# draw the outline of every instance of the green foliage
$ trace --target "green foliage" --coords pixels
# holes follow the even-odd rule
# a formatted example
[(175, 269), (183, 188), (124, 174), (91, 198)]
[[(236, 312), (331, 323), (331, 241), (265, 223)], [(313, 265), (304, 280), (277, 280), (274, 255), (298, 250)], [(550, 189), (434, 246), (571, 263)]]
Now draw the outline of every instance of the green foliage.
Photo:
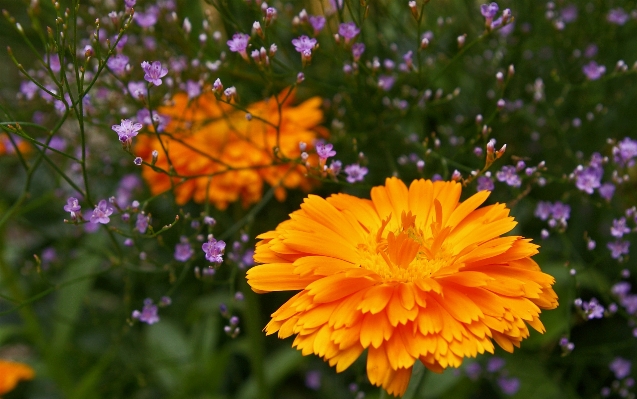
[[(495, 351), (507, 363), (502, 370), (486, 372), (491, 354), (466, 360), (461, 368), (434, 375), (417, 362), (405, 398), (597, 398), (607, 386), (613, 395), (635, 396), (630, 377), (616, 378), (608, 364), (616, 358), (634, 359), (637, 355), (633, 330), (637, 317), (611, 289), (620, 281), (635, 282), (635, 256), (612, 257), (607, 245), (618, 240), (609, 233), (613, 221), (625, 216), (630, 230), (622, 239), (635, 246), (636, 166), (613, 161), (622, 138), (635, 139), (637, 26), (634, 1), (547, 2), (502, 0), (500, 7), (511, 7), (515, 23), (486, 30), (478, 1), (417, 1), (415, 18), (405, 0), (348, 0), (330, 15), (328, 1), (272, 2), (278, 16), (267, 25), (260, 1), (211, 0), (149, 1), (137, 0), (137, 18), (158, 9), (157, 23), (144, 28), (121, 0), (0, 1), (5, 17), (0, 23), (0, 41), (10, 48), (0, 61), (0, 357), (25, 361), (36, 369), (36, 380), (22, 383), (5, 398), (194, 398), (209, 399), (384, 398), (388, 396), (367, 382), (364, 356), (341, 375), (315, 357), (304, 357), (292, 347), (292, 339), (281, 340), (262, 331), (272, 313), (290, 297), (289, 293), (254, 294), (245, 281), (244, 256), (262, 232), (272, 230), (299, 206), (306, 193), (292, 188), (283, 201), (276, 198), (277, 187), (266, 186), (258, 203), (244, 206), (234, 199), (226, 210), (207, 203), (178, 204), (173, 189), (194, 179), (146, 158), (136, 167), (134, 144), (142, 137), (168, 137), (150, 117), (139, 136), (121, 144), (111, 126), (126, 118), (142, 121), (138, 110), (156, 114), (191, 82), (208, 92), (216, 78), (238, 92), (237, 113), (290, 87), (296, 89), (297, 102), (320, 95), (325, 128), (343, 166), (357, 163), (370, 170), (362, 182), (349, 183), (345, 173), (306, 164), (300, 156), (294, 159), (271, 158), (303, 168), (315, 194), (325, 196), (339, 191), (363, 197), (388, 177), (460, 179), (464, 184), (463, 198), (476, 192), (478, 178), (490, 177), (495, 186), (489, 202), (507, 202), (518, 224), (512, 234), (529, 237), (542, 246), (534, 258), (545, 272), (555, 277), (560, 307), (541, 313), (546, 333), (533, 332), (513, 354)], [(602, 182), (617, 186), (612, 200), (576, 188), (575, 168), (587, 168), (595, 151), (602, 155)], [(295, 19), (304, 7), (309, 14), (329, 17), (309, 63), (293, 48), (292, 39), (313, 34), (311, 24)], [(249, 53), (262, 47), (269, 55), (267, 67), (230, 51), (225, 42), (237, 32), (251, 34)], [(339, 23), (353, 21), (362, 31), (355, 40), (366, 45), (360, 60), (354, 60), (350, 47), (334, 39)], [(552, 225), (534, 215), (540, 200), (569, 204), (570, 218)], [(210, 233), (227, 243), (224, 263), (216, 266), (205, 260), (201, 247)], [(149, 298), (159, 305), (165, 295), (172, 299), (170, 306), (159, 306), (159, 322), (148, 326), (131, 315)], [(89, 223), (90, 212), (100, 201), (111, 197), (124, 198), (106, 224)], [(170, 70), (161, 87), (144, 82), (140, 62), (158, 60)], [(149, 168), (174, 179), (170, 190), (154, 193), (140, 175)], [(506, 184), (495, 176), (505, 166), (515, 167), (521, 160), (527, 164), (516, 172), (521, 184)], [(594, 318), (573, 303), (598, 298), (606, 313)], [(192, 245), (194, 255), (182, 262), (174, 257), (175, 246), (184, 241)], [(69, 196), (78, 198), (83, 208), (81, 218), (62, 211)], [(598, 80), (587, 76), (583, 68), (593, 60), (607, 69)], [(495, 159), (484, 159), (491, 139), (507, 149)], [(130, 57), (129, 68), (118, 72), (110, 61), (119, 53)], [(507, 396), (499, 379), (517, 378), (520, 389)], [(629, 15), (624, 24), (609, 22), (609, 13), (620, 8)], [(146, 90), (141, 99), (129, 91), (128, 83), (142, 82)], [(135, 224), (139, 215), (151, 216), (148, 231), (141, 231)], [(576, 7), (576, 20), (566, 22), (566, 8)], [(261, 22), (265, 37), (252, 32), (254, 20)], [(169, 159), (172, 149), (161, 146), (158, 159)], [(126, 177), (135, 180), (130, 189), (122, 189)], [(305, 382), (315, 372), (320, 386)], [(564, 338), (575, 345), (572, 352), (564, 347)], [(51, 60), (57, 56), (63, 61), (59, 70)], [(470, 372), (477, 365), (481, 370), (474, 379)], [(209, 215), (217, 225), (204, 224)], [(217, 93), (220, 102), (233, 102)]]

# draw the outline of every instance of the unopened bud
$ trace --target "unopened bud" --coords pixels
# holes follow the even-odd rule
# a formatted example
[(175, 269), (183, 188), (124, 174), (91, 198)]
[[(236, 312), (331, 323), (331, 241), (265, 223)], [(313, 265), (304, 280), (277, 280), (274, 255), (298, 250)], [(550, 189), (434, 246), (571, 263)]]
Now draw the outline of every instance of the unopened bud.
[(507, 8), (507, 9), (504, 10), (502, 14), (502, 24), (505, 25), (511, 18), (511, 14), (512, 16), (511, 10)]
[(414, 0), (408, 2), (408, 5), (410, 9), (412, 14), (417, 21), (419, 19), (419, 15), (416, 2), (416, 1), (412, 1)]
[(223, 92), (224, 87), (219, 78), (218, 79), (217, 78), (213, 84), (212, 89), (212, 90), (214, 94), (219, 95)]
[(500, 158), (505, 152), (506, 150), (506, 144), (504, 144), (499, 151), (496, 152), (496, 158)]
[(269, 62), (266, 49), (263, 47), (261, 47), (259, 51), (259, 54), (262, 61), (267, 65)]
[(304, 9), (302, 9), (298, 16), (301, 22), (306, 23), (308, 22), (308, 15), (306, 10)]
[(487, 154), (493, 154), (495, 150), (496, 139), (491, 139), (487, 144)]
[(626, 64), (623, 60), (619, 60), (616, 65), (616, 71), (620, 72), (624, 72), (627, 71), (628, 68)]
[(253, 24), (253, 32), (258, 35), (261, 39), (264, 39), (265, 36), (264, 35), (263, 29), (261, 27), (260, 23), (257, 21), (256, 20)]
[(237, 95), (236, 88), (234, 86), (227, 88), (224, 92), (225, 97), (226, 95), (226, 100), (229, 102), (233, 100), (236, 100)]
[(463, 35), (457, 37), (457, 39), (458, 47), (461, 48), (464, 46), (466, 39), (467, 34), (463, 34)]
[(268, 7), (265, 11), (266, 16), (265, 17), (265, 25), (266, 27), (269, 26), (276, 17), (277, 15), (277, 13), (276, 9), (272, 7)]
[(256, 49), (251, 52), (251, 57), (254, 61), (256, 64), (260, 65), (261, 63), (260, 54), (259, 50), (256, 50)]
[(158, 159), (158, 152), (157, 150), (153, 150), (151, 154), (152, 158), (151, 161), (151, 165), (155, 165)]

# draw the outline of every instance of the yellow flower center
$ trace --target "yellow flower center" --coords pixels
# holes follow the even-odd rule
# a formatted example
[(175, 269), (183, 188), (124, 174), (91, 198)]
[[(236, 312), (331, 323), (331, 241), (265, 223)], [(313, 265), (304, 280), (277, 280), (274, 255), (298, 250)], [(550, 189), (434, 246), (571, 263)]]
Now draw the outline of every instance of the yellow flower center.
[(391, 215), (383, 221), (379, 230), (370, 235), (367, 243), (359, 244), (358, 249), (360, 267), (373, 271), (377, 274), (386, 282), (411, 282), (415, 280), (429, 277), (438, 270), (453, 263), (453, 258), (443, 245), (449, 229), (439, 230), (440, 223), (432, 223), (430, 237), (426, 240), (423, 231), (415, 226), (415, 216), (403, 213), (401, 219), (401, 226), (395, 231), (387, 231), (386, 228), (391, 219)]

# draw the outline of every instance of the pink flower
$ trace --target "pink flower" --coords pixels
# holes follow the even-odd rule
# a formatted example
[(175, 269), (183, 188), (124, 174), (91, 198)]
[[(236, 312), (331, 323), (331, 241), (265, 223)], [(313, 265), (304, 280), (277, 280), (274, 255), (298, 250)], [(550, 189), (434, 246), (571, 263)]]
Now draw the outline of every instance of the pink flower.
[(152, 64), (146, 61), (145, 61), (140, 64), (145, 74), (144, 79), (148, 82), (153, 83), (156, 87), (162, 84), (161, 78), (167, 75), (168, 71), (164, 66), (163, 68), (160, 61), (153, 61)]
[(234, 34), (232, 39), (227, 41), (227, 44), (232, 52), (237, 52), (246, 60), (248, 60), (248, 56), (246, 51), (250, 37), (249, 35), (241, 33)]

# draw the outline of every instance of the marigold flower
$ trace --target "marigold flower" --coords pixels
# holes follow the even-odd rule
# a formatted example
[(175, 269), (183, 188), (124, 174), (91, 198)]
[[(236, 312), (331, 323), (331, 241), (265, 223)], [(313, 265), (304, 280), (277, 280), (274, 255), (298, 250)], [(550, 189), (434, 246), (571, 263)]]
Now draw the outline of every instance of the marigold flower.
[(33, 379), (35, 374), (33, 369), (29, 366), (25, 364), (0, 359), (0, 395), (7, 393), (14, 389), (20, 380), (28, 380)]
[(260, 264), (247, 272), (248, 282), (255, 292), (301, 290), (273, 314), (265, 329), (267, 335), (277, 332), (280, 338), (296, 335), (293, 345), (305, 355), (313, 353), (322, 357), (340, 372), (346, 369), (367, 349), (367, 373), (371, 383), (399, 397), (406, 390), (414, 363), (419, 360), (428, 368), (436, 372), (461, 365), (463, 358), (494, 351), (493, 341), (510, 353), (529, 333), (528, 324), (541, 333), (545, 329), (539, 318), (540, 309), (554, 309), (558, 304), (556, 295), (551, 287), (555, 278), (542, 272), (531, 256), (537, 253), (538, 246), (519, 236), (500, 237), (517, 225), (504, 204), (494, 204), (477, 209), (487, 198), (490, 192), (482, 191), (459, 203), (462, 184), (455, 182), (416, 180), (408, 187), (397, 178), (388, 178), (384, 186), (373, 187), (370, 201), (345, 194), (337, 194), (325, 199), (312, 195), (275, 230), (260, 235), (254, 257)]
[[(280, 118), (278, 104), (274, 98), (249, 105), (246, 110), (253, 117), (247, 121), (244, 111), (238, 111), (229, 105), (217, 100), (211, 90), (190, 101), (186, 93), (177, 94), (173, 99), (173, 105), (160, 108), (158, 113), (171, 117), (161, 136), (175, 171), (180, 176), (189, 177), (185, 181), (179, 176), (172, 179), (164, 173), (159, 173), (150, 168), (144, 168), (143, 175), (154, 195), (174, 188), (177, 204), (184, 204), (191, 199), (199, 203), (209, 201), (220, 209), (224, 209), (231, 203), (241, 198), (244, 206), (258, 202), (262, 195), (264, 182), (276, 188), (275, 195), (280, 201), (286, 197), (285, 188), (298, 188), (309, 189), (311, 185), (304, 175), (304, 168), (292, 162), (282, 160), (300, 157), (299, 142), (314, 142), (318, 135), (326, 136), (324, 127), (316, 126), (323, 121), (322, 100), (317, 96), (295, 106), (291, 105), (294, 99), (293, 93), (283, 102), (287, 89), (278, 98), (282, 102)], [(145, 159), (149, 158), (152, 150), (162, 148), (155, 134), (151, 136), (138, 136), (135, 153)], [(161, 155), (155, 166), (169, 171), (166, 157)], [(273, 149), (278, 143), (278, 154), (274, 154)]]
[[(6, 135), (0, 135), (0, 155), (11, 154), (15, 154), (15, 148), (13, 144), (10, 140)], [(13, 139), (17, 144), (18, 148), (20, 152), (25, 153), (30, 152), (30, 146), (28, 142), (23, 140), (19, 137), (14, 136)]]

